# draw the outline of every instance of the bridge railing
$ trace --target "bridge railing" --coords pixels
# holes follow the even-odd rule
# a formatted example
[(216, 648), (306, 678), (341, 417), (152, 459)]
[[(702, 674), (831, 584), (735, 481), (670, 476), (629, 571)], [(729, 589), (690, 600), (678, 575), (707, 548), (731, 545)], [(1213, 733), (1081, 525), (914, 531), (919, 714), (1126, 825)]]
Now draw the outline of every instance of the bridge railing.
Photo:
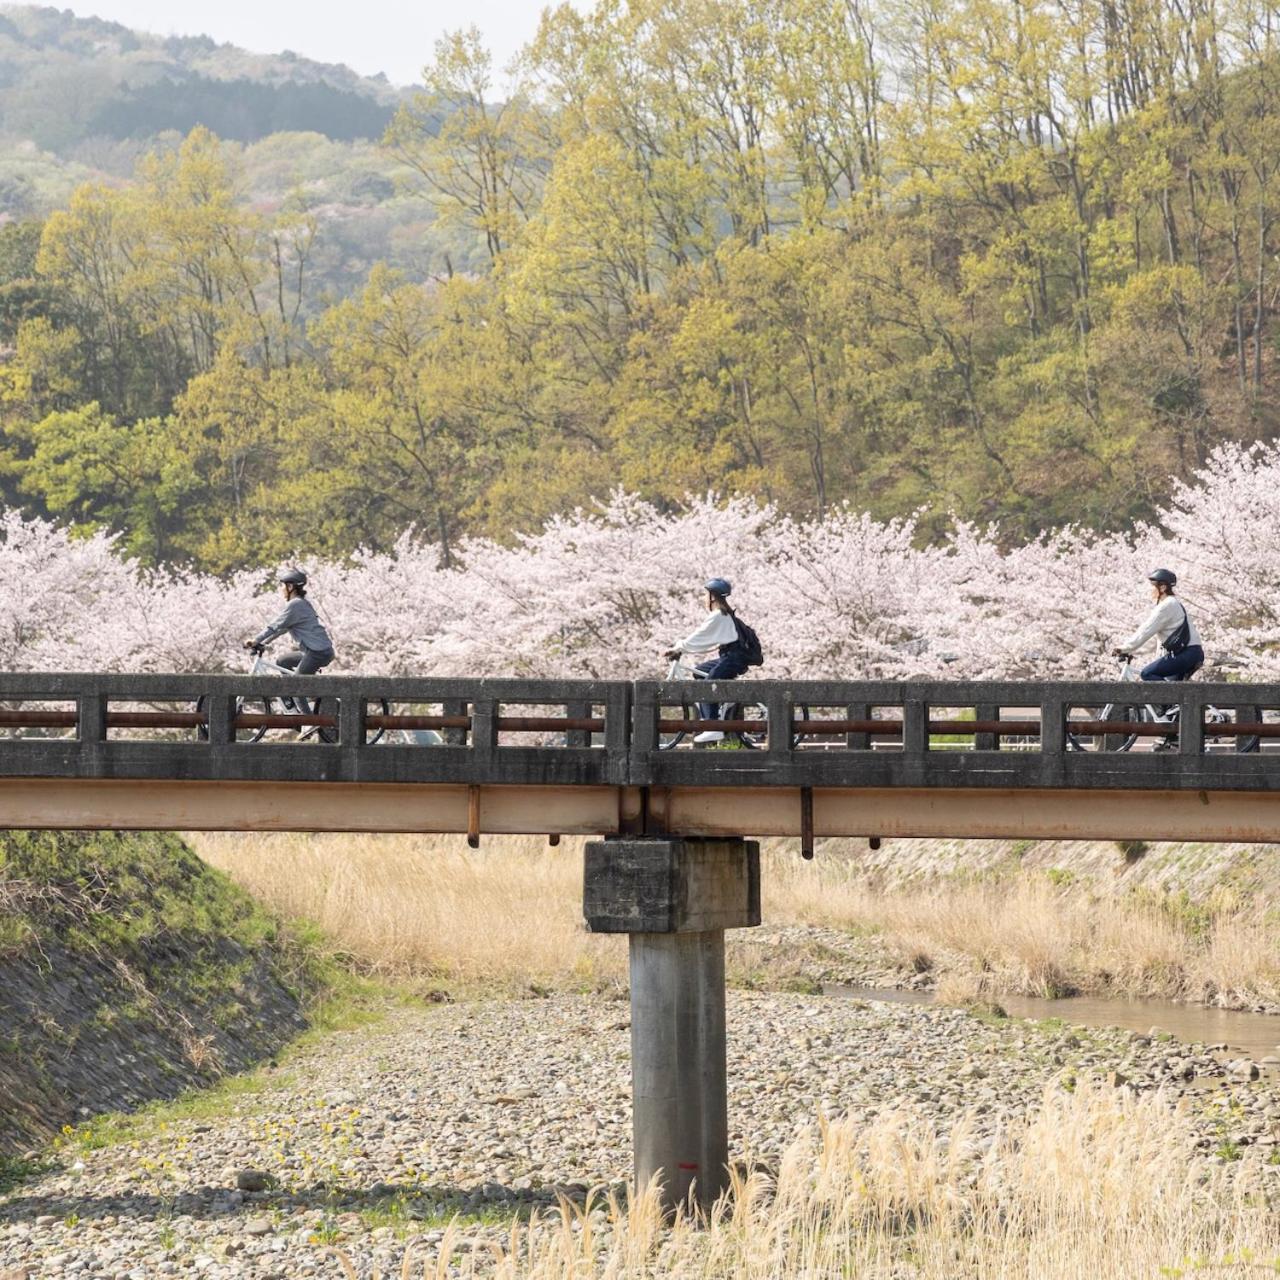
[[(1280, 685), (883, 681), (624, 682), (319, 676), (287, 678), (193, 673), (168, 675), (0, 673), (0, 775), (607, 785), (928, 786), (1169, 786), (1270, 787), (1280, 757), (1255, 748), (1280, 740)], [(686, 750), (699, 728), (715, 727), (698, 712), (698, 702), (734, 703), (725, 750)], [(1180, 708), (1176, 724), (1141, 721), (1132, 708), (1140, 701)], [(306, 697), (308, 715), (283, 714), (281, 698)], [(1136, 737), (1140, 744), (1129, 752), (1115, 750)], [(1169, 748), (1155, 753), (1146, 744), (1153, 740)]]
[[(635, 685), (631, 777), (642, 785), (727, 785), (757, 782), (801, 786), (951, 785), (1160, 786), (1174, 768), (1207, 784), (1223, 777), (1256, 787), (1275, 771), (1276, 759), (1256, 750), (1258, 743), (1280, 740), (1280, 685), (1138, 684), (1131, 682), (858, 682), (809, 681), (647, 682)], [(758, 741), (758, 749), (691, 752), (670, 749), (671, 736), (703, 726), (694, 708), (699, 701), (732, 703), (737, 707), (726, 728)], [(1166, 724), (1138, 718), (1138, 706), (1179, 707), (1176, 719)], [(1141, 744), (1129, 752), (1117, 749), (1136, 737)]]
[[(490, 783), (508, 781), (616, 785), (626, 783), (630, 734), (631, 685), (620, 682), (310, 676), (289, 679), (207, 674), (144, 675), (61, 673), (0, 673), (0, 776), (105, 776), (300, 780), (341, 778), (371, 781)], [(285, 712), (283, 699), (306, 700), (307, 714)]]

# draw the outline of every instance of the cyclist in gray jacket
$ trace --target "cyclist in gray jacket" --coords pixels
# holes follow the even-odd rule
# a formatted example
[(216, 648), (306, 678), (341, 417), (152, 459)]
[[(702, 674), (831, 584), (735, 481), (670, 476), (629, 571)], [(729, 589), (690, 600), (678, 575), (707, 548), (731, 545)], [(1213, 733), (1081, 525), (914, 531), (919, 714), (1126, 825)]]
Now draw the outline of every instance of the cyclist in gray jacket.
[(278, 581), (283, 587), (286, 603), (282, 612), (254, 638), (245, 642), (245, 648), (260, 651), (286, 631), (297, 648), (277, 659), (277, 665), (300, 674), (312, 674), (329, 665), (335, 658), (332, 642), (314, 607), (306, 598), (307, 575), (299, 569), (291, 568), (280, 573)]

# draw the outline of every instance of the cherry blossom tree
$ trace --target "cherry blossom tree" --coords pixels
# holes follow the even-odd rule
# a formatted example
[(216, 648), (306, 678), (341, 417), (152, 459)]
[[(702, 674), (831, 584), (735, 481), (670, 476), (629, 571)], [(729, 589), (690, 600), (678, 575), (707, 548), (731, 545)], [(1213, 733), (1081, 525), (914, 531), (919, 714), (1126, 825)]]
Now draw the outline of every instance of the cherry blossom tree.
[[(1161, 563), (1173, 569), (1210, 652), (1210, 674), (1280, 675), (1280, 445), (1221, 446), (1150, 524), (1117, 534), (1069, 526), (1020, 545), (1006, 545), (998, 528), (956, 522), (943, 540), (926, 545), (912, 516), (885, 523), (845, 508), (806, 522), (745, 499), (695, 498), (675, 514), (621, 491), (591, 510), (577, 510), (508, 545), (478, 538), (462, 544), (455, 567), (440, 568), (436, 547), (410, 530), (385, 554), (356, 550), (344, 564), (300, 561), (313, 578), (312, 597), (336, 640), (340, 672), (640, 678), (662, 674), (661, 651), (699, 623), (705, 606), (700, 583), (715, 573), (735, 581), (734, 603), (761, 634), (767, 660), (761, 675), (801, 678), (1073, 678), (1112, 675), (1108, 652), (1150, 608), (1145, 573)], [(83, 537), (12, 511), (0, 513), (0, 668), (39, 670), (234, 670), (245, 662), (240, 644), (281, 606), (269, 571), (220, 578), (175, 568), (146, 569), (125, 556), (108, 533)]]

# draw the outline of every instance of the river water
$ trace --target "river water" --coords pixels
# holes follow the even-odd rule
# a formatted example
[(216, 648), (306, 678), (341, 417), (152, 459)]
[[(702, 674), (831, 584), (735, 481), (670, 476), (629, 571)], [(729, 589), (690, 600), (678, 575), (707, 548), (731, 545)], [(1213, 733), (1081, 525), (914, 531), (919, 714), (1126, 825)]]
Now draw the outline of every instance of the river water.
[[(1280, 1016), (1227, 1010), (1151, 999), (1123, 999), (1082, 996), (1047, 999), (1001, 994), (994, 999), (1013, 1017), (1039, 1020), (1053, 1018), (1084, 1027), (1117, 1027), (1146, 1034), (1155, 1028), (1183, 1042), (1228, 1046), (1228, 1050), (1255, 1060), (1280, 1053)], [(826, 995), (870, 1001), (921, 1004), (935, 1003), (932, 992), (829, 984), (823, 990)]]

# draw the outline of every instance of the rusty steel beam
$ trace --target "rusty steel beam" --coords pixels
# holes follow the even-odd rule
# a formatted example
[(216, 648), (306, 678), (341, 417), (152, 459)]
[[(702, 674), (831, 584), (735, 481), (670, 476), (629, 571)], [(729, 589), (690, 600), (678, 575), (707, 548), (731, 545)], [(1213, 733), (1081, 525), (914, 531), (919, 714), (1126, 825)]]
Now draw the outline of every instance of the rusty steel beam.
[[(1118, 839), (1280, 842), (1280, 791), (1166, 791), (1024, 788), (1019, 789), (887, 788), (813, 788), (813, 830), (816, 837), (916, 837), (994, 839)], [(649, 802), (655, 820), (668, 830), (708, 836), (748, 833), (754, 836), (800, 836), (800, 788), (654, 788)]]
[(23, 710), (0, 709), (0, 726), (11, 727), (75, 727), (77, 723), (77, 712), (73, 710), (39, 710), (35, 709)]
[(364, 720), (368, 728), (375, 729), (435, 730), (458, 729), (467, 730), (471, 729), (471, 717), (467, 715), (415, 714), (386, 714), (369, 712)]
[(952, 788), (655, 787), (642, 796), (635, 788), (591, 785), (539, 786), (371, 783), (213, 782), (116, 779), (0, 778), (0, 828), (413, 832), (469, 835), (520, 834), (611, 835), (633, 826), (642, 813), (646, 831), (710, 837), (744, 834), (811, 839), (825, 837), (906, 837), (1177, 840), (1280, 842), (1280, 791), (1171, 791), (1023, 788), (981, 791)]
[(382, 832), (485, 834), (544, 834), (550, 826), (563, 835), (613, 834), (619, 827), (620, 790), (612, 786), (489, 786), (358, 783), (151, 781), (127, 779), (0, 778), (0, 828)]
[[(122, 711), (107, 709), (106, 727), (198, 728), (207, 725), (207, 715), (197, 711)], [(603, 717), (498, 716), (498, 730), (539, 732), (574, 731), (601, 733), (606, 729)], [(366, 715), (366, 725), (373, 729), (471, 729), (471, 716), (372, 714)], [(0, 727), (77, 727), (76, 710), (0, 709)], [(334, 728), (338, 718), (331, 714), (272, 714), (241, 712), (236, 717), (236, 727), (296, 727), (300, 724)]]
[[(834, 737), (857, 733), (899, 738), (904, 730), (901, 719), (793, 719), (792, 732), (803, 737)], [(981, 720), (929, 719), (928, 732), (961, 735), (1040, 736), (1040, 720)], [(120, 711), (107, 709), (107, 728), (203, 728), (208, 716), (198, 711)], [(495, 725), (500, 732), (605, 732), (604, 717), (498, 716)], [(369, 713), (364, 720), (370, 730), (472, 729), (472, 718), (467, 715)], [(1176, 723), (1140, 721), (1067, 720), (1068, 732), (1090, 735), (1170, 736), (1178, 731)], [(339, 718), (332, 714), (257, 713), (241, 711), (235, 718), (236, 728), (336, 727)], [(24, 728), (77, 727), (76, 710), (0, 709), (0, 727)], [(728, 732), (765, 732), (769, 726), (766, 719), (705, 720), (700, 718), (663, 719), (657, 723), (660, 733), (691, 732), (715, 727)], [(1211, 736), (1255, 736), (1280, 739), (1280, 723), (1246, 722), (1207, 724), (1204, 731)]]
[(1204, 733), (1206, 737), (1217, 736), (1257, 736), (1261, 738), (1280, 738), (1280, 723), (1227, 722), (1227, 723), (1204, 724)]
[(575, 717), (499, 716), (495, 718), (498, 731), (554, 732), (561, 731), (575, 731), (601, 733), (605, 731), (605, 722), (603, 718)]

